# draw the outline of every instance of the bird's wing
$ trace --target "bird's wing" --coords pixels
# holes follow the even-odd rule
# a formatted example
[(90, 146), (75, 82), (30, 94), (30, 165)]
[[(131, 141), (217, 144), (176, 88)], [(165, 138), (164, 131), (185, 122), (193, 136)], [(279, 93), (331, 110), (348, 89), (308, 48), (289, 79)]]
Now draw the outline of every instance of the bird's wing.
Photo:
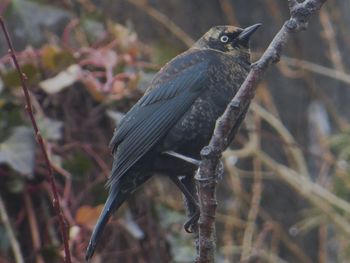
[(208, 60), (203, 60), (187, 67), (165, 81), (155, 82), (151, 88), (125, 116), (119, 128), (115, 133), (110, 144), (115, 160), (108, 184), (110, 187), (143, 156), (153, 147), (184, 114), (190, 107), (196, 98), (198, 97), (205, 85), (202, 84), (207, 80)]

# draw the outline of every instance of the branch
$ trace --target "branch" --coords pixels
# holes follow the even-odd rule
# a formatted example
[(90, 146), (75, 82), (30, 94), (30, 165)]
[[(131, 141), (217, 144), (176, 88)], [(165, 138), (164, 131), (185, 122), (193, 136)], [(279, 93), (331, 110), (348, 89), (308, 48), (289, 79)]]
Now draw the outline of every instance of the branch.
[(192, 46), (195, 41), (186, 33), (170, 19), (164, 14), (159, 11), (146, 3), (145, 1), (135, 0), (128, 0), (128, 2), (139, 8), (149, 15), (151, 17), (157, 21), (170, 31), (173, 34), (182, 42), (188, 47)]
[[(255, 156), (260, 160), (264, 166), (268, 168), (272, 171), (280, 178), (285, 182), (291, 186), (297, 192), (302, 196), (314, 206), (324, 213), (334, 224), (336, 226), (346, 235), (350, 236), (350, 225), (347, 219), (340, 215), (342, 213), (350, 214), (350, 207), (349, 203), (330, 192), (328, 190), (304, 177), (288, 167), (279, 163), (274, 160), (269, 156), (261, 151), (255, 151)], [(342, 212), (337, 212), (340, 210)]]
[[(298, 69), (305, 70), (334, 79), (343, 82), (347, 84), (350, 84), (350, 75), (347, 73), (343, 71), (339, 71), (339, 70), (323, 66), (318, 64), (303, 60), (301, 60), (285, 56), (282, 56), (283, 61), (287, 64), (294, 67), (297, 67)], [(347, 88), (350, 85), (346, 85)]]
[(305, 159), (302, 152), (298, 146), (297, 148), (297, 144), (294, 138), (280, 120), (256, 103), (252, 103), (251, 108), (254, 112), (269, 124), (279, 135), (287, 146), (287, 152), (292, 158), (298, 172), (304, 176), (308, 178), (310, 177), (307, 167)]
[(237, 93), (228, 106), (224, 113), (218, 120), (212, 137), (208, 146), (204, 147), (201, 152), (202, 161), (196, 176), (197, 180), (200, 207), (199, 232), (199, 252), (197, 256), (196, 262), (201, 263), (205, 263), (214, 262), (215, 240), (215, 228), (216, 196), (215, 192), (217, 180), (216, 172), (216, 168), (222, 153), (227, 147), (229, 143), (227, 139), (230, 132), (244, 110), (250, 103), (254, 96), (259, 82), (268, 68), (273, 64), (278, 62), (282, 51), (289, 39), (292, 33), (306, 29), (310, 17), (319, 10), (326, 0), (306, 0), (300, 3), (296, 0), (289, 0), (289, 6), (291, 17), (284, 24), (260, 59), (253, 65), (247, 77)]
[(18, 241), (15, 236), (15, 234), (11, 226), (11, 225), (6, 209), (5, 205), (1, 196), (0, 194), (0, 219), (3, 225), (4, 225), (5, 231), (9, 239), (11, 245), (15, 260), (16, 263), (24, 263), (24, 259), (21, 250), (20, 245)]
[(262, 193), (262, 184), (261, 165), (261, 161), (258, 159), (254, 159), (253, 163), (254, 167), (254, 181), (252, 189), (251, 207), (248, 213), (247, 226), (244, 232), (241, 257), (241, 262), (249, 262), (252, 255), (252, 244), (254, 231), (256, 227), (256, 220), (260, 206), (261, 197)]
[(23, 198), (24, 200), (24, 204), (26, 209), (31, 235), (35, 257), (35, 262), (38, 263), (44, 263), (44, 259), (40, 253), (41, 244), (40, 237), (39, 238), (40, 233), (37, 221), (34, 210), (32, 201), (28, 192), (27, 189), (24, 192)]
[(36, 139), (40, 147), (42, 153), (44, 157), (45, 163), (47, 167), (48, 177), (54, 197), (52, 201), (56, 214), (58, 217), (60, 230), (64, 244), (65, 258), (65, 263), (71, 263), (71, 259), (70, 254), (67, 231), (67, 224), (61, 209), (60, 204), (58, 191), (56, 186), (54, 178), (53, 171), (46, 149), (44, 140), (41, 135), (33, 113), (29, 90), (26, 84), (27, 77), (22, 71), (17, 60), (14, 48), (4, 21), (0, 15), (0, 21), (1, 27), (8, 45), (9, 49), (8, 51), (13, 61), (20, 78), (22, 87), (25, 97), (25, 101), (26, 103), (25, 108), (29, 116), (36, 135)]

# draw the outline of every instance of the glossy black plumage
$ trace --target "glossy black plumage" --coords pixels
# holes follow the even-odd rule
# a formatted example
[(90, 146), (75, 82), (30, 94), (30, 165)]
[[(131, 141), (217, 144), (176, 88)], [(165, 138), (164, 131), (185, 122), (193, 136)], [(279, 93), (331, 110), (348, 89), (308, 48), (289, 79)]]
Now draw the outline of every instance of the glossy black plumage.
[[(152, 176), (155, 171), (167, 174), (186, 192), (189, 188), (183, 187), (174, 177), (192, 174), (196, 167), (185, 162), (165, 154), (166, 151), (173, 151), (183, 155), (198, 159), (200, 151), (208, 143), (211, 136), (217, 119), (223, 112), (245, 78), (249, 70), (250, 64), (248, 44), (249, 38), (259, 25), (255, 25), (246, 29), (242, 29), (230, 26), (220, 26), (212, 28), (190, 49), (172, 60), (157, 73), (146, 93), (124, 117), (110, 142), (114, 158), (113, 166), (109, 180), (107, 184), (110, 190), (109, 195), (103, 210), (93, 232), (86, 254), (87, 261), (92, 256), (98, 239), (110, 216), (128, 197), (139, 186)], [(236, 123), (234, 130), (238, 129), (240, 123)]]
[(202, 84), (206, 79), (205, 73), (209, 64), (205, 61), (204, 62), (196, 63), (185, 70), (174, 76), (172, 74), (168, 79), (159, 81), (156, 77), (152, 85), (152, 89), (143, 97), (138, 102), (126, 115), (112, 139), (111, 144), (113, 153), (118, 161), (113, 167), (110, 179), (108, 183), (111, 186), (137, 161), (156, 144), (188, 109), (196, 98), (200, 95), (201, 90), (204, 86)]

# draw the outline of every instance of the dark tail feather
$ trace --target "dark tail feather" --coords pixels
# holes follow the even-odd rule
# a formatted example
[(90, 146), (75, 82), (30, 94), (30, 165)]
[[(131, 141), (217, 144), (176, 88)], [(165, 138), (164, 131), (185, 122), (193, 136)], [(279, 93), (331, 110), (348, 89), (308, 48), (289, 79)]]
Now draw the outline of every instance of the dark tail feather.
[(109, 219), (112, 213), (118, 209), (125, 200), (127, 198), (127, 194), (125, 193), (120, 192), (118, 187), (112, 187), (106, 202), (104, 206), (103, 210), (96, 224), (90, 239), (88, 247), (86, 253), (85, 257), (86, 261), (90, 261), (89, 260), (93, 255), (98, 241), (103, 231), (105, 226)]

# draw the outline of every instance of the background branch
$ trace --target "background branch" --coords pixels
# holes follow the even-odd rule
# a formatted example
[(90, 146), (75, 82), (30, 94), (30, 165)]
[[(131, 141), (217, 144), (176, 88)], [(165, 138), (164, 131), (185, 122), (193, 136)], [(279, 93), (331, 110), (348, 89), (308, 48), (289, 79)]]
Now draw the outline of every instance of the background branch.
[(1, 221), (5, 228), (6, 233), (10, 241), (15, 260), (16, 263), (24, 263), (24, 259), (21, 250), (18, 240), (16, 238), (13, 230), (6, 210), (5, 205), (1, 196), (0, 194), (0, 217)]
[(255, 91), (259, 82), (270, 65), (278, 62), (282, 51), (289, 39), (292, 33), (306, 29), (310, 17), (319, 10), (326, 0), (307, 0), (300, 3), (295, 0), (289, 0), (289, 5), (291, 17), (284, 24), (260, 59), (253, 65), (246, 79), (233, 99), (230, 103), (222, 116), (218, 120), (211, 140), (208, 146), (204, 147), (201, 153), (202, 161), (196, 176), (197, 180), (200, 207), (199, 232), (199, 251), (196, 262), (214, 262), (215, 240), (215, 215), (217, 203), (215, 194), (217, 177), (216, 174), (216, 168), (222, 153), (228, 145), (228, 135), (246, 107), (251, 101), (255, 94)]

